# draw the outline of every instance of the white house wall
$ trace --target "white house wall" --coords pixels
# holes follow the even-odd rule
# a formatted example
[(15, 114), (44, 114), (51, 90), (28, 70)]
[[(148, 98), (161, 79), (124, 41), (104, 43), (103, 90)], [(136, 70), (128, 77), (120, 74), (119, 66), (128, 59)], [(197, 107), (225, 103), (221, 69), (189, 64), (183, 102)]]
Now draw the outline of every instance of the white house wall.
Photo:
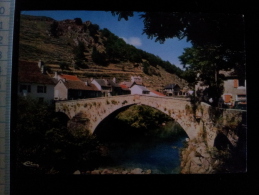
[(136, 85), (134, 85), (134, 86), (130, 88), (132, 96), (134, 94), (142, 94), (143, 90)]
[(231, 94), (233, 99), (236, 101), (237, 99), (237, 95), (240, 94), (246, 94), (246, 88), (247, 87), (243, 86), (234, 87), (234, 79), (231, 79), (224, 81), (224, 91), (223, 96), (226, 95), (227, 95)]
[(55, 97), (53, 98), (60, 100), (66, 100), (68, 97), (68, 89), (67, 89), (62, 81), (59, 81), (57, 85), (56, 85), (54, 89), (55, 91)]
[(99, 90), (100, 90), (101, 92), (102, 88), (99, 83), (95, 80), (94, 79), (91, 83), (95, 85), (98, 89)]
[[(34, 98), (43, 98), (44, 101), (52, 101), (54, 96), (54, 85), (43, 85), (39, 84), (25, 83), (20, 83), (18, 90), (18, 94), (22, 95), (23, 97), (24, 95)], [(30, 85), (31, 87), (31, 92), (29, 93), (24, 94), (21, 92), (20, 91), (20, 85)], [(37, 91), (37, 87), (39, 86), (46, 86), (46, 93), (38, 93)]]

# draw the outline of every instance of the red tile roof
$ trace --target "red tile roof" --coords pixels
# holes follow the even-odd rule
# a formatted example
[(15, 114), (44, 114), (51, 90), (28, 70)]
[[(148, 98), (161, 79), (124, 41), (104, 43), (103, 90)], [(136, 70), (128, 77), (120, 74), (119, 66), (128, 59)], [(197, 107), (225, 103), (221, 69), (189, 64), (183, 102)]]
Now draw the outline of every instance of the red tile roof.
[(129, 89), (128, 88), (125, 84), (121, 84), (120, 87), (125, 89)]
[(59, 76), (64, 79), (74, 81), (80, 81), (80, 80), (77, 76), (73, 75), (69, 75), (61, 74)]
[(41, 72), (37, 62), (19, 61), (18, 68), (18, 82), (23, 83), (31, 83), (44, 84), (55, 85), (54, 80), (47, 75), (46, 75), (42, 73)]
[(95, 91), (99, 91), (97, 87), (93, 84), (92, 83), (88, 83), (87, 85), (83, 82), (79, 80), (80, 81), (76, 81), (69, 80), (65, 81), (60, 81), (63, 82), (65, 86), (69, 89), (84, 90)]
[(162, 96), (167, 96), (163, 94), (154, 90), (151, 90), (151, 92), (157, 95)]

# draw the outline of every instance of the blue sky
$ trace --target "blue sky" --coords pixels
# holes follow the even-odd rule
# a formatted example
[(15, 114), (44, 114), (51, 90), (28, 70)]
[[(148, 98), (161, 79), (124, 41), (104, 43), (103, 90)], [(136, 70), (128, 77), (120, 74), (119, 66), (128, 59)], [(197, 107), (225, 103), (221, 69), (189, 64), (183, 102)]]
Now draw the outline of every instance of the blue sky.
[(59, 21), (67, 19), (81, 18), (83, 22), (90, 21), (94, 24), (98, 24), (101, 29), (106, 28), (119, 37), (123, 38), (127, 43), (132, 45), (139, 49), (158, 56), (164, 61), (168, 61), (173, 64), (182, 69), (182, 66), (178, 58), (183, 52), (183, 49), (187, 47), (191, 47), (191, 43), (187, 42), (184, 40), (179, 41), (178, 39), (168, 39), (162, 44), (155, 42), (155, 39), (148, 39), (146, 34), (142, 35), (144, 25), (142, 20), (139, 15), (141, 13), (135, 12), (133, 17), (129, 17), (129, 21), (122, 20), (118, 22), (118, 17), (114, 16), (109, 12), (101, 11), (67, 11), (63, 10), (61, 11), (53, 10), (50, 11), (22, 11), (21, 14), (40, 16), (47, 16)]

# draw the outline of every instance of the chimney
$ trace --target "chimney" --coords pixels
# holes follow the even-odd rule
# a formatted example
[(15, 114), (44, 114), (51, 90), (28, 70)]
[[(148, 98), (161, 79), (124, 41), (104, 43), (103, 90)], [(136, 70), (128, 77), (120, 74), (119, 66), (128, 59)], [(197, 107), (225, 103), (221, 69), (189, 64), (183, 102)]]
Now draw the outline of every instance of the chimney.
[(42, 74), (43, 72), (44, 74), (44, 66), (41, 60), (38, 61), (38, 66)]
[(56, 70), (55, 73), (54, 78), (57, 79), (58, 79), (58, 75)]
[(41, 73), (44, 73), (44, 65), (42, 65), (41, 68)]
[(42, 63), (40, 59), (38, 62), (38, 66), (41, 70)]

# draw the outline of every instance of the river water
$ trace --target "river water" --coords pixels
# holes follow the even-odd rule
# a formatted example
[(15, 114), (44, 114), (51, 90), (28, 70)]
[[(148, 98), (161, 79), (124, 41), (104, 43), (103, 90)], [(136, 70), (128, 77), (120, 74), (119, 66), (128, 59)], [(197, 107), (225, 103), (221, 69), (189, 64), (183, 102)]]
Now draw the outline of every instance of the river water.
[(115, 149), (111, 149), (110, 154), (113, 161), (112, 167), (115, 168), (129, 169), (140, 168), (144, 170), (150, 169), (153, 174), (179, 174), (180, 170), (180, 150), (183, 146), (183, 143), (186, 137), (182, 137), (178, 139), (173, 141), (160, 141), (158, 140), (154, 141), (150, 140), (145, 142), (141, 142), (133, 143), (127, 146), (117, 147)]

